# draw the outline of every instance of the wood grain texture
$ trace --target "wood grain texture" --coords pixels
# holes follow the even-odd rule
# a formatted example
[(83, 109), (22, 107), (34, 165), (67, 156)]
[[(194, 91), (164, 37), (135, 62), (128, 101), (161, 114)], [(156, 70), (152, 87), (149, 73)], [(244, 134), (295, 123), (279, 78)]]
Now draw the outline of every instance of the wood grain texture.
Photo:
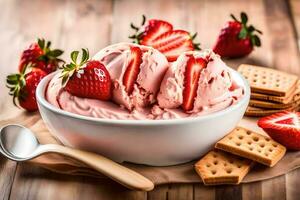
[(233, 186), (227, 185), (229, 186), (225, 185), (224, 186), (220, 186), (216, 187), (216, 195), (215, 199), (218, 200), (229, 200), (233, 199), (240, 200), (242, 199), (242, 185), (231, 185)]
[(267, 180), (262, 182), (262, 199), (267, 200), (282, 200), (286, 199), (286, 187), (285, 176), (280, 176), (275, 178)]
[(168, 195), (168, 185), (163, 185), (156, 187), (154, 190), (147, 193), (147, 199), (150, 200), (166, 200)]
[(262, 187), (261, 182), (256, 182), (252, 183), (244, 184), (242, 187), (242, 199), (245, 200), (250, 200), (254, 199), (257, 200), (261, 200), (262, 198)]
[(300, 1), (298, 0), (290, 0), (289, 2), (289, 6), (291, 14), (293, 21), (294, 28), (296, 33), (298, 48), (298, 52), (300, 49)]
[[(187, 1), (175, 0), (154, 1), (142, 0), (86, 0), (82, 1), (78, 0), (0, 0), (0, 29), (1, 33), (0, 42), (0, 82), (4, 83), (6, 74), (16, 71), (18, 61), (16, 57), (27, 45), (38, 37), (44, 37), (53, 41), (53, 46), (65, 49), (66, 51), (63, 58), (67, 59), (71, 50), (87, 46), (92, 54), (108, 44), (124, 41), (129, 41), (128, 36), (131, 32), (129, 26), (129, 22), (140, 23), (141, 15), (145, 14), (150, 18), (161, 18), (169, 21), (177, 28), (182, 28), (198, 33), (198, 39), (203, 49), (212, 47), (221, 28), (229, 18), (230, 13), (238, 15), (241, 10), (247, 11), (251, 23), (263, 31), (261, 48), (257, 48), (250, 56), (240, 59), (226, 60), (230, 67), (236, 68), (241, 63), (255, 64), (280, 69), (300, 75), (299, 49), (297, 48), (300, 32), (300, 4), (298, 0), (285, 1), (281, 0), (254, 0), (250, 1), (236, 0), (191, 0)], [(296, 170), (286, 175), (266, 181), (234, 186), (205, 187), (201, 184), (176, 184), (157, 186), (155, 190), (147, 193), (128, 190), (110, 180), (98, 180), (93, 178), (59, 175), (40, 168), (26, 164), (19, 164), (16, 171), (17, 163), (0, 159), (0, 199), (7, 199), (140, 199), (144, 200), (149, 199), (248, 199), (299, 199), (300, 170)], [(13, 106), (4, 85), (0, 84), (0, 119), (16, 118), (16, 123), (29, 124), (41, 123), (39, 115), (26, 114)]]
[(0, 161), (0, 177), (1, 175), (0, 182), (0, 199), (6, 200), (4, 199), (9, 199), (11, 193), (11, 189), (13, 184), (17, 164), (15, 162), (11, 161), (8, 160), (1, 156)]
[(264, 0), (265, 7), (266, 18), (268, 26), (267, 27), (270, 33), (269, 36), (271, 39), (271, 44), (273, 57), (273, 61), (272, 66), (275, 68), (292, 73), (297, 74), (295, 75), (300, 75), (300, 68), (299, 53), (295, 39), (296, 37), (294, 30), (293, 24), (289, 7), (286, 0), (281, 0), (273, 1), (271, 0)]
[(167, 199), (178, 200), (192, 200), (193, 198), (193, 184), (171, 184), (169, 188), (168, 193)]
[(204, 199), (209, 200), (214, 200), (215, 198), (215, 192), (216, 188), (214, 187), (209, 187), (205, 186), (201, 183), (202, 184), (194, 184), (194, 200), (200, 200)]
[(295, 200), (299, 199), (300, 195), (300, 191), (298, 187), (293, 187), (297, 185), (299, 186), (300, 184), (300, 170), (294, 170), (285, 176), (286, 178), (286, 196), (288, 200)]

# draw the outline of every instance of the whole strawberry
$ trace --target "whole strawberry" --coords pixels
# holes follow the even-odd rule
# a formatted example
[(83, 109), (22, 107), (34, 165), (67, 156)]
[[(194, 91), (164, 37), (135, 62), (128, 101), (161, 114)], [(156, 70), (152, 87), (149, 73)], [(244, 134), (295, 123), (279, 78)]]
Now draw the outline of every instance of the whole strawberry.
[[(38, 84), (41, 80), (41, 79), (47, 75), (44, 71), (38, 68), (36, 68), (30, 67), (30, 63), (22, 69), (21, 73), (13, 74), (7, 76), (7, 86), (10, 90), (9, 94), (13, 96), (13, 101), (16, 106), (17, 104), (16, 100), (18, 100), (18, 104), (23, 108), (28, 111), (35, 111), (39, 108), (37, 106), (35, 92)], [(27, 69), (31, 70), (27, 72), (26, 73)]]
[(180, 54), (187, 51), (199, 50), (199, 43), (194, 43), (193, 40), (197, 37), (197, 33), (192, 35), (188, 32), (184, 30), (173, 30), (173, 26), (169, 22), (157, 19), (152, 19), (147, 21), (143, 14), (143, 19), (140, 27), (134, 26), (136, 25), (131, 24), (131, 28), (135, 30), (135, 34), (128, 37), (134, 41), (132, 42), (147, 46), (150, 46), (158, 50), (164, 54), (167, 58), (169, 62), (175, 61)]
[(261, 41), (256, 33), (261, 34), (263, 33), (252, 25), (247, 26), (248, 18), (245, 12), (241, 12), (241, 21), (237, 20), (231, 13), (231, 17), (235, 20), (233, 21), (229, 21), (221, 31), (218, 38), (216, 43), (213, 48), (213, 51), (223, 57), (236, 58), (245, 56), (249, 54), (253, 51), (254, 46), (261, 46)]
[(24, 67), (28, 65), (30, 62), (33, 67), (38, 68), (46, 72), (46, 73), (50, 73), (54, 71), (58, 68), (60, 62), (64, 62), (58, 57), (62, 55), (63, 51), (58, 49), (50, 50), (51, 43), (49, 40), (48, 42), (43, 39), (38, 39), (38, 42), (36, 43), (31, 44), (28, 49), (24, 50), (22, 53), (19, 65), (19, 72), (22, 72)]
[(82, 49), (82, 57), (79, 63), (77, 61), (79, 51), (73, 51), (71, 54), (71, 63), (64, 65), (63, 70), (61, 75), (62, 81), (63, 87), (64, 85), (65, 90), (74, 95), (80, 97), (90, 98), (102, 100), (109, 100), (111, 97), (111, 81), (110, 74), (102, 63), (94, 60), (88, 61), (89, 57), (88, 49)]

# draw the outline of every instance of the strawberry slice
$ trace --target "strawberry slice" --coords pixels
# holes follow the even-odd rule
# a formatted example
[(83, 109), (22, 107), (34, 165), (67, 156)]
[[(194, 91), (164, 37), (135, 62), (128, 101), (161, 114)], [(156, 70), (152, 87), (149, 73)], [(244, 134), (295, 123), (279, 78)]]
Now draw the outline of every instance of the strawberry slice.
[(133, 42), (136, 43), (144, 45), (150, 45), (154, 39), (155, 39), (162, 34), (166, 32), (174, 30), (173, 29), (173, 25), (168, 22), (163, 20), (155, 19), (146, 20), (145, 14), (144, 16), (143, 14), (142, 22), (140, 26), (137, 26), (132, 23), (130, 24), (131, 28), (135, 31), (135, 34), (129, 36), (130, 39), (133, 39)]
[(278, 113), (265, 117), (261, 118), (258, 122), (258, 126), (259, 126), (264, 129), (265, 133), (266, 131), (270, 137), (287, 147), (289, 149), (296, 150), (300, 150), (300, 113), (298, 112), (293, 112), (286, 111)]
[(175, 61), (179, 55), (183, 52), (189, 51), (193, 51), (195, 49), (194, 46), (193, 42), (190, 35), (187, 31), (179, 30), (173, 30), (175, 31), (170, 31), (163, 34), (156, 38), (152, 43), (153, 44), (147, 44), (157, 49), (165, 55), (170, 62)]
[(157, 49), (163, 53), (167, 58), (169, 62), (175, 61), (180, 54), (187, 51), (200, 50), (199, 43), (195, 43), (193, 42), (197, 35), (197, 32), (191, 36), (189, 32), (182, 30), (173, 30), (173, 26), (168, 22), (162, 20), (154, 19), (146, 21), (146, 18), (143, 14), (143, 19), (140, 27), (136, 26), (131, 23), (131, 28), (135, 30), (135, 34), (128, 37), (133, 40), (133, 43), (141, 44), (146, 46), (150, 46)]
[(184, 52), (191, 51), (195, 50), (194, 49), (192, 41), (188, 40), (182, 43), (173, 44), (171, 47), (169, 44), (168, 49), (160, 50), (166, 57), (169, 62), (172, 62), (177, 60), (178, 56)]
[(173, 30), (175, 31), (170, 31), (163, 34), (156, 38), (151, 44), (152, 47), (158, 49), (160, 48), (162, 51), (164, 48), (168, 48), (168, 46), (173, 44), (176, 43), (181, 43), (185, 41), (190, 39), (190, 35), (187, 31), (181, 30)]
[(128, 63), (129, 63), (127, 68), (124, 74), (123, 79), (123, 83), (125, 87), (126, 92), (129, 94), (131, 94), (132, 93), (134, 84), (137, 78), (140, 71), (140, 66), (142, 62), (142, 52), (140, 48), (138, 47), (132, 47), (130, 48), (131, 52), (130, 59)]
[(199, 78), (201, 73), (202, 69), (206, 67), (207, 63), (206, 59), (200, 58), (194, 58), (194, 56), (190, 56), (189, 61), (188, 59), (185, 71), (184, 87), (183, 94), (183, 102), (182, 107), (184, 111), (188, 111), (193, 109), (193, 106), (197, 92)]
[(169, 23), (165, 21), (161, 20), (152, 19), (150, 20), (149, 20), (147, 25), (145, 27), (145, 31), (144, 29), (143, 35), (141, 39), (140, 44), (144, 45), (148, 45), (152, 43), (157, 37), (166, 32), (168, 32), (172, 30), (173, 28), (173, 26)]

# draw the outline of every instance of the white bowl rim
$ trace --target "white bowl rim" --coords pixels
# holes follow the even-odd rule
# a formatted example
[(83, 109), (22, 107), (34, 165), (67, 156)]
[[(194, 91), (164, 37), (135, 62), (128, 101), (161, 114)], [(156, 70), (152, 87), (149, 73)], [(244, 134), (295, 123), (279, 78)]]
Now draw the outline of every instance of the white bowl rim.
[(191, 123), (197, 121), (202, 121), (207, 120), (218, 117), (218, 116), (223, 115), (237, 109), (243, 104), (248, 103), (250, 96), (250, 87), (247, 81), (240, 73), (233, 69), (229, 68), (231, 72), (235, 74), (241, 78), (243, 83), (242, 87), (244, 87), (244, 94), (242, 98), (237, 103), (222, 110), (211, 113), (206, 115), (194, 117), (189, 117), (174, 119), (166, 119), (152, 120), (148, 119), (142, 120), (134, 120), (114, 119), (98, 118), (72, 113), (58, 108), (48, 102), (45, 98), (45, 90), (41, 89), (48, 87), (44, 84), (48, 84), (50, 77), (54, 76), (58, 72), (54, 72), (46, 76), (42, 80), (38, 85), (36, 90), (36, 94), (37, 102), (49, 110), (58, 114), (66, 116), (77, 119), (84, 120), (90, 122), (100, 123), (110, 125), (133, 125), (137, 126), (152, 125), (159, 126), (175, 124)]

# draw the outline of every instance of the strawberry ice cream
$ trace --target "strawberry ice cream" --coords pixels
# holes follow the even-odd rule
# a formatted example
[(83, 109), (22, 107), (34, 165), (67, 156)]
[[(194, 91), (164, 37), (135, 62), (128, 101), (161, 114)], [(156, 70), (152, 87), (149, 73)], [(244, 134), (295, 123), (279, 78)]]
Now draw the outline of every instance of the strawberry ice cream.
[(192, 56), (195, 58), (202, 58), (207, 60), (207, 65), (200, 73), (197, 83), (198, 87), (195, 91), (195, 95), (193, 105), (191, 110), (187, 111), (187, 113), (194, 114), (201, 114), (209, 112), (212, 112), (223, 109), (229, 106), (239, 99), (243, 93), (243, 89), (237, 86), (231, 78), (229, 71), (229, 69), (219, 56), (215, 54), (210, 50), (205, 50), (200, 52), (187, 52), (178, 57), (177, 61), (173, 63), (167, 72), (162, 82), (158, 96), (158, 104), (160, 108), (171, 109), (178, 108), (182, 106), (184, 102), (184, 89), (186, 70), (188, 60)]
[(85, 98), (75, 96), (66, 91), (62, 86), (62, 81), (60, 77), (60, 73), (57, 73), (52, 79), (49, 83), (47, 89), (45, 96), (48, 101), (53, 105), (59, 108), (72, 113), (88, 116), (99, 118), (120, 119), (143, 119), (148, 118), (149, 112), (150, 114), (150, 109), (146, 109), (140, 108), (142, 109), (134, 110), (130, 111), (123, 107), (120, 107), (119, 105), (109, 101), (103, 101), (95, 99)]
[[(119, 43), (114, 45), (109, 46), (103, 49), (95, 55), (92, 59), (97, 60), (103, 63), (107, 68), (110, 73), (111, 77), (113, 81), (113, 101), (119, 104), (124, 106), (131, 111), (134, 107), (138, 109), (142, 107), (146, 107), (156, 102), (156, 96), (160, 86), (160, 84), (166, 71), (168, 68), (169, 64), (165, 56), (154, 48), (128, 43)], [(142, 58), (138, 73), (137, 78), (133, 86), (133, 90), (129, 95), (126, 91), (124, 84), (124, 79), (128, 68), (130, 64), (131, 51), (130, 47), (137, 47), (141, 49), (142, 53)]]
[[(187, 52), (178, 57), (177, 61), (172, 63), (168, 63), (164, 55), (152, 48), (133, 44), (124, 43), (120, 43), (104, 48), (91, 59), (101, 61), (106, 67), (110, 74), (112, 80), (113, 86), (112, 92), (113, 96), (111, 101), (103, 101), (96, 99), (78, 97), (71, 94), (62, 87), (60, 73), (56, 74), (49, 83), (46, 92), (46, 99), (53, 105), (63, 110), (77, 114), (99, 118), (120, 119), (130, 119), (134, 120), (141, 119), (169, 119), (198, 116), (203, 115), (221, 110), (234, 104), (243, 96), (243, 89), (232, 80), (229, 69), (221, 59), (210, 50), (198, 52)], [(140, 49), (142, 53), (132, 54), (136, 47)], [(141, 60), (131, 58), (131, 57), (141, 55)], [(190, 68), (192, 58), (196, 67)], [(199, 59), (204, 62), (202, 66), (197, 63)], [(192, 77), (187, 77), (190, 71)], [(132, 88), (130, 90), (130, 84), (132, 84)]]

